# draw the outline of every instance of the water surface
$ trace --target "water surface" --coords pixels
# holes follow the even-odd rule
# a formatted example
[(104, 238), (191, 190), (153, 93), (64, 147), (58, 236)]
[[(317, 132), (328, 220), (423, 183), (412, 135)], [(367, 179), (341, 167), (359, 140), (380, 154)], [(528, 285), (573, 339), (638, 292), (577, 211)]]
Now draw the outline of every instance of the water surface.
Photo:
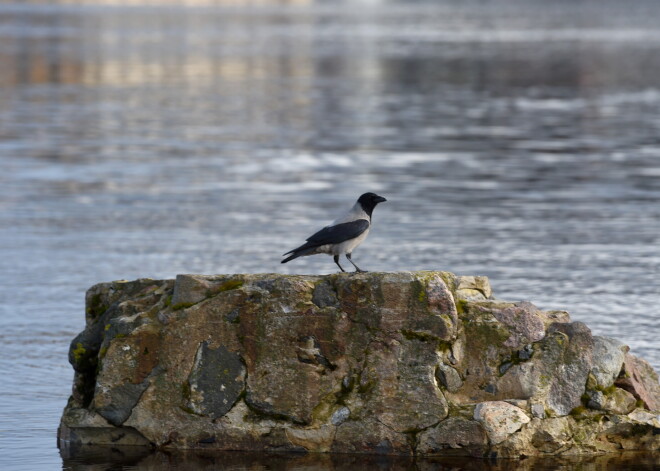
[(101, 469), (115, 469), (119, 466), (131, 470), (152, 470), (167, 469), (203, 471), (209, 470), (256, 471), (278, 470), (287, 471), (353, 471), (357, 469), (364, 471), (547, 471), (571, 470), (591, 471), (614, 470), (655, 471), (660, 467), (660, 454), (627, 452), (587, 457), (562, 457), (528, 458), (521, 460), (497, 459), (480, 459), (456, 457), (433, 457), (421, 458), (394, 456), (373, 456), (353, 454), (295, 454), (273, 453), (217, 452), (202, 451), (173, 453), (150, 453), (135, 449), (93, 449), (77, 450), (75, 459), (64, 456), (64, 468), (71, 471), (86, 471)]
[(83, 292), (95, 282), (143, 277), (170, 278), (179, 273), (331, 273), (336, 269), (330, 257), (316, 256), (281, 265), (280, 256), (339, 215), (364, 191), (375, 191), (389, 198), (374, 214), (374, 230), (353, 257), (361, 268), (386, 271), (432, 269), (489, 276), (499, 298), (531, 300), (543, 308), (565, 309), (600, 335), (616, 336), (659, 368), (660, 227), (660, 4), (652, 1), (506, 2), (362, 3), (309, 3), (185, 6), (171, 0), (156, 7), (135, 6), (130, 2), (29, 2), (0, 4), (0, 374), (0, 464), (7, 469), (52, 469), (63, 465), (55, 445), (55, 430), (70, 389), (72, 371), (66, 360), (69, 341), (83, 328)]

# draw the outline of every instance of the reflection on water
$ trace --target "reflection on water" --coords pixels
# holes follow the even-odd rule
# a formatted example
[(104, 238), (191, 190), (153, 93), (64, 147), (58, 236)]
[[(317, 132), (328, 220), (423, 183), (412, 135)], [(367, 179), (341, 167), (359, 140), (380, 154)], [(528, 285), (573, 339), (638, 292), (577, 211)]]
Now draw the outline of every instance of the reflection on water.
[(236, 452), (213, 453), (200, 451), (172, 454), (160, 452), (150, 453), (129, 447), (120, 449), (98, 448), (78, 450), (73, 458), (63, 453), (64, 468), (71, 471), (87, 471), (105, 469), (116, 469), (120, 466), (125, 470), (141, 471), (166, 469), (187, 470), (215, 470), (250, 471), (272, 470), (293, 471), (352, 471), (358, 469), (362, 471), (507, 471), (569, 470), (578, 469), (584, 471), (610, 470), (627, 471), (651, 471), (660, 468), (660, 454), (640, 454), (631, 452), (587, 457), (541, 458), (529, 458), (522, 460), (475, 459), (456, 457), (435, 457), (426, 459), (409, 457), (338, 454), (333, 455), (325, 454), (246, 453)]
[(660, 33), (657, 27), (660, 3), (642, 0), (630, 5), (612, 1), (385, 2), (263, 2), (251, 7), (232, 2), (207, 2), (208, 6), (183, 7), (176, 1), (143, 2), (92, 1), (4, 3), (0, 8), (0, 282), (0, 371), (5, 372), (0, 389), (0, 465), (14, 469), (50, 469), (59, 462), (53, 434), (69, 390), (72, 372), (65, 359), (69, 341), (83, 327), (83, 291), (95, 282), (123, 278), (172, 277), (178, 273), (283, 272), (328, 273), (336, 269), (330, 258), (310, 257), (282, 266), (279, 255), (328, 222), (366, 190), (386, 195), (389, 203), (377, 209), (369, 241), (354, 254), (358, 264), (372, 270), (438, 269), (491, 276), (498, 297), (531, 299), (544, 308), (565, 308), (599, 334), (618, 337), (660, 368), (657, 332), (660, 262)]

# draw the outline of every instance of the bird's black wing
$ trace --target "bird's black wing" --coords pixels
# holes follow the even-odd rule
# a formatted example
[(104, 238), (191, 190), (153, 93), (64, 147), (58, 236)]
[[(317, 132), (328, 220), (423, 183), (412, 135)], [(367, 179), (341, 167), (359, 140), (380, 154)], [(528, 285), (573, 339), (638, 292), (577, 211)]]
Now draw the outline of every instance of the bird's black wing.
[(358, 219), (353, 221), (325, 227), (307, 239), (307, 245), (320, 246), (328, 244), (337, 244), (357, 237), (369, 228), (370, 222), (365, 219)]
[(316, 248), (328, 244), (337, 244), (357, 237), (367, 230), (370, 224), (368, 220), (364, 219), (357, 219), (357, 220), (332, 226), (327, 226), (322, 229), (308, 238), (305, 244), (284, 254), (285, 255), (294, 254), (281, 262), (285, 263), (295, 258), (313, 253)]

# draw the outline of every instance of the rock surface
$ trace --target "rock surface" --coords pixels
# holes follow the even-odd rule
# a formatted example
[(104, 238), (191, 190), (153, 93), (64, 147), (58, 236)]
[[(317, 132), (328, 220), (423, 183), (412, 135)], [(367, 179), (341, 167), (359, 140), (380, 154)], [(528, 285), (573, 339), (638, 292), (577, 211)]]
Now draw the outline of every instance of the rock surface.
[(629, 351), (629, 347), (615, 339), (605, 337), (593, 336), (594, 344), (593, 356), (598, 360), (592, 368), (591, 373), (596, 381), (598, 386), (602, 388), (607, 388), (611, 386), (618, 377), (622, 369), (626, 353)]
[(660, 387), (658, 381), (658, 375), (653, 369), (649, 363), (642, 359), (628, 353), (627, 352), (624, 358), (622, 374), (615, 381), (615, 385), (633, 394), (637, 399), (641, 401), (647, 409), (656, 410), (660, 409)]
[(507, 439), (510, 435), (519, 430), (522, 426), (530, 421), (530, 418), (518, 407), (503, 401), (480, 402), (475, 408), (474, 419), (482, 424), (488, 436), (490, 443), (495, 445), (500, 443)]
[(614, 340), (593, 336), (587, 325), (571, 321), (566, 311), (541, 311), (529, 302), (512, 303), (494, 299), (486, 277), (463, 277), (444, 272), (399, 272), (318, 276), (256, 275), (179, 275), (176, 280), (143, 280), (99, 284), (87, 291), (86, 328), (72, 341), (69, 359), (75, 370), (73, 393), (63, 413), (59, 433), (60, 445), (151, 446), (166, 449), (192, 449), (339, 452), (517, 457), (660, 448), (660, 388), (657, 375), (646, 362), (629, 354), (626, 346)]

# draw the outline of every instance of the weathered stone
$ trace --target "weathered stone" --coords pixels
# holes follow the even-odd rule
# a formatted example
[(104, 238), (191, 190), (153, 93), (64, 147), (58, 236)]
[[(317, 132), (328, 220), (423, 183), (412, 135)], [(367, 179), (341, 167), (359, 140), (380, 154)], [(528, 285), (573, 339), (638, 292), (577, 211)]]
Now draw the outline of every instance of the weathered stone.
[(334, 441), (329, 451), (337, 453), (348, 453), (393, 454), (412, 454), (413, 450), (405, 434), (398, 433), (389, 427), (377, 420), (366, 417), (361, 420), (349, 420), (337, 427)]
[(555, 453), (561, 449), (569, 446), (573, 435), (569, 420), (565, 417), (559, 418), (551, 418), (535, 423), (534, 431), (531, 438), (531, 444), (538, 450), (543, 453)]
[(84, 445), (88, 447), (103, 447), (107, 449), (116, 449), (125, 447), (132, 448), (142, 447), (149, 451), (151, 444), (147, 439), (134, 429), (130, 427), (119, 427), (108, 424), (106, 426), (96, 425), (87, 427), (75, 421), (75, 427), (70, 428), (63, 421), (58, 430), (58, 441), (61, 447), (64, 451), (73, 452), (73, 449), (80, 448), (80, 444), (84, 441)]
[(605, 395), (605, 399), (602, 404), (601, 409), (610, 413), (622, 415), (627, 414), (634, 410), (636, 405), (636, 398), (631, 393), (619, 388), (615, 388), (610, 393)]
[(625, 354), (629, 351), (629, 347), (617, 340), (605, 337), (594, 336), (593, 366), (590, 373), (596, 378), (597, 386), (603, 388), (607, 388), (611, 386), (621, 371), (623, 364)]
[(114, 425), (121, 425), (127, 420), (142, 394), (148, 386), (148, 382), (146, 380), (139, 384), (124, 383), (110, 389), (104, 395), (106, 400), (102, 400), (100, 394), (97, 394), (94, 406), (95, 411)]
[(540, 403), (533, 403), (530, 408), (533, 417), (542, 419), (546, 417), (544, 405)]
[(456, 450), (461, 450), (461, 454), (468, 454), (474, 456), (479, 456), (483, 455), (487, 448), (488, 440), (486, 433), (482, 425), (478, 422), (459, 417), (451, 417), (422, 432), (418, 437), (418, 444), (416, 450), (417, 454), (428, 455), (446, 455), (451, 453)]
[(320, 308), (331, 307), (338, 307), (339, 303), (337, 298), (337, 294), (334, 288), (330, 282), (326, 281), (321, 281), (315, 286), (312, 297), (312, 302)]
[(643, 401), (646, 407), (651, 410), (660, 410), (660, 386), (658, 383), (658, 375), (646, 361), (633, 355), (626, 353), (624, 360), (624, 364), (623, 375), (616, 380), (615, 384), (633, 394), (635, 398)]
[(526, 345), (521, 349), (517, 351), (517, 359), (520, 361), (526, 361), (531, 359), (533, 355), (534, 351), (533, 346), (532, 344), (527, 344), (529, 345)]
[[(571, 416), (553, 417), (543, 419), (534, 419), (520, 432), (504, 443), (501, 452), (502, 457), (517, 457), (521, 454), (528, 456), (568, 455), (579, 454), (593, 454), (597, 449), (594, 444), (596, 434), (604, 428), (596, 419), (592, 422), (588, 420), (577, 420)], [(597, 451), (604, 451), (610, 444), (605, 442), (605, 447), (601, 447)]]
[(202, 342), (197, 352), (193, 368), (188, 381), (189, 387), (189, 407), (200, 415), (207, 415), (213, 418), (217, 418), (223, 416), (233, 407), (245, 389), (245, 381), (246, 371), (239, 354), (229, 351), (221, 345), (214, 349), (209, 347), (208, 342)]
[[(90, 288), (86, 294), (86, 328), (72, 341), (69, 352), (69, 360), (76, 372), (72, 397), (76, 403), (87, 407), (92, 400), (97, 383), (96, 374), (100, 368), (110, 341), (119, 335), (125, 336), (142, 325), (150, 323), (150, 319), (141, 313), (156, 309), (165, 308), (167, 297), (173, 285), (173, 280), (140, 279), (132, 282), (120, 281), (98, 284)], [(113, 327), (120, 324), (122, 331)]]
[(186, 307), (197, 303), (208, 297), (213, 281), (207, 277), (196, 275), (181, 274), (176, 277), (171, 303), (176, 308)]
[(173, 289), (171, 301), (171, 305), (174, 310), (186, 308), (226, 291), (233, 290), (239, 288), (244, 284), (244, 278), (240, 275), (220, 275), (210, 276), (186, 274), (181, 274), (176, 277)]
[(614, 415), (608, 417), (613, 420), (607, 421), (599, 427), (594, 427), (597, 431), (595, 443), (606, 443), (609, 450), (633, 450), (642, 447), (651, 450), (658, 450), (660, 447), (660, 435), (657, 428), (651, 424), (647, 423), (641, 423), (626, 416)]
[(425, 293), (421, 294), (426, 298), (428, 312), (434, 316), (439, 316), (442, 320), (447, 332), (442, 338), (442, 340), (454, 340), (457, 333), (458, 321), (458, 314), (453, 296), (450, 290), (445, 283), (442, 274), (431, 273), (425, 280)]
[(286, 436), (294, 445), (302, 447), (307, 451), (316, 452), (329, 452), (336, 433), (336, 427), (332, 425), (323, 425), (318, 427), (312, 428), (300, 429), (292, 427), (286, 429)]
[(458, 372), (450, 366), (440, 362), (436, 371), (435, 375), (440, 384), (450, 392), (454, 392), (458, 391), (461, 387), (463, 383)]
[(628, 416), (611, 414), (605, 416), (599, 412), (590, 411), (590, 413), (554, 418), (539, 419), (535, 417), (519, 431), (511, 435), (504, 441), (497, 445), (490, 447), (490, 453), (496, 453), (499, 458), (518, 458), (524, 456), (570, 455), (615, 452), (622, 450), (642, 449), (651, 450), (660, 445), (660, 437), (653, 425), (632, 419)]
[[(651, 407), (659, 399), (657, 377), (648, 364), (631, 356), (617, 381), (628, 393), (595, 378), (599, 373), (610, 379), (616, 374), (617, 362), (592, 361), (597, 342), (582, 323), (568, 323), (568, 314), (538, 311), (532, 304), (494, 300), (486, 279), (457, 276), (444, 272), (335, 274), (327, 276), (243, 275), (181, 275), (176, 282), (147, 280), (106, 283), (92, 287), (87, 293), (86, 328), (71, 344), (70, 360), (75, 369), (74, 390), (63, 415), (59, 435), (67, 448), (85, 443), (146, 445), (167, 448), (229, 450), (342, 452), (388, 454), (454, 454), (509, 457), (659, 448), (658, 416), (638, 409), (627, 415), (638, 397)], [(586, 391), (600, 410), (578, 407)]]
[(522, 348), (526, 344), (540, 340), (545, 336), (545, 326), (539, 315), (539, 310), (532, 304), (528, 302), (523, 302), (515, 305), (515, 306), (502, 309), (495, 309), (491, 311), (496, 318), (510, 329), (511, 333), (510, 337), (505, 341), (504, 345), (516, 349)]
[(595, 391), (591, 391), (587, 393), (588, 399), (587, 406), (592, 409), (598, 410), (602, 410), (605, 400), (605, 396), (603, 392), (597, 390)]
[(398, 332), (409, 338), (415, 338), (427, 341), (453, 341), (456, 337), (458, 326), (458, 315), (452, 294), (445, 284), (441, 275), (434, 272), (419, 272), (415, 273), (387, 273), (377, 277), (365, 278), (362, 283), (344, 279), (338, 288), (343, 308), (354, 306), (357, 316), (352, 318), (369, 326), (378, 325), (379, 329), (388, 334)]
[[(333, 309), (319, 309), (311, 301), (314, 284), (301, 278), (292, 277), (275, 280), (269, 288), (273, 290), (266, 302), (267, 308), (254, 303), (243, 304), (238, 336), (242, 337), (240, 349), (247, 368), (247, 403), (262, 414), (274, 417), (287, 417), (295, 423), (309, 425), (313, 423), (315, 411), (320, 417), (326, 413), (319, 406), (323, 401), (332, 404), (342, 389), (341, 380), (350, 372), (358, 368), (364, 358), (364, 349), (370, 336), (365, 326), (353, 324), (346, 314)], [(266, 294), (248, 284), (243, 290), (250, 296), (260, 298)]]
[(442, 393), (435, 385), (434, 376), (435, 365), (431, 362), (436, 358), (434, 343), (412, 339), (403, 341), (391, 340), (385, 343), (372, 343), (358, 389), (363, 391), (361, 401), (367, 399), (361, 414), (375, 417), (380, 423), (399, 433), (419, 431), (437, 423), (448, 415), (448, 405)]
[(149, 377), (158, 365), (159, 342), (153, 326), (144, 325), (135, 329), (131, 337), (114, 337), (107, 344), (106, 349), (101, 357), (101, 364), (96, 377), (96, 386), (92, 408), (114, 425), (121, 425), (127, 420), (142, 394), (149, 385)]
[(455, 402), (466, 403), (491, 400), (540, 398), (538, 402), (547, 399), (548, 393), (541, 393), (541, 388), (539, 383), (540, 369), (557, 368), (562, 355), (558, 354), (553, 365), (542, 364), (541, 359), (532, 361), (535, 352), (541, 349), (542, 339), (546, 336), (542, 312), (529, 303), (513, 303), (497, 300), (458, 303), (463, 311), (461, 318), (465, 336), (459, 335), (454, 344), (460, 346), (464, 339), (464, 360), (459, 362), (450, 361), (459, 372), (464, 382), (462, 389), (451, 395), (450, 399)]
[(592, 366), (593, 350), (593, 340), (590, 329), (584, 324), (579, 322), (571, 323), (558, 323), (550, 325), (549, 332), (561, 332), (568, 336), (568, 343), (561, 356), (555, 366), (555, 370), (551, 380), (547, 402), (548, 407), (558, 415), (566, 415), (574, 408), (579, 406), (588, 374)]
[(498, 444), (507, 439), (509, 435), (519, 430), (522, 426), (530, 421), (530, 418), (519, 408), (503, 401), (493, 401), (491, 402), (483, 402), (477, 405), (474, 412), (474, 419), (482, 424), (487, 434), (491, 444)]
[(458, 276), (456, 283), (456, 290), (457, 298), (471, 301), (489, 299), (492, 295), (492, 290), (488, 278), (483, 276)]
[[(288, 432), (289, 426), (284, 422), (257, 415), (247, 405), (241, 398), (229, 412), (222, 417), (211, 421), (203, 420), (191, 423), (187, 421), (183, 422), (189, 424), (191, 430), (181, 435), (193, 436), (212, 431), (217, 439), (216, 448), (230, 450), (246, 450), (305, 451), (304, 447), (293, 443)], [(189, 448), (192, 446), (179, 446), (183, 448)]]
[(627, 417), (636, 422), (642, 423), (653, 426), (657, 429), (660, 429), (660, 414), (654, 413), (641, 409), (635, 409), (633, 412), (629, 413)]
[(534, 403), (545, 403), (548, 409), (558, 416), (567, 415), (575, 408), (581, 405), (581, 397), (585, 391), (586, 380), (592, 365), (593, 340), (590, 331), (584, 324), (578, 322), (567, 324), (552, 324), (546, 337), (535, 345), (535, 352), (531, 360), (511, 367), (498, 381), (497, 386), (501, 393), (511, 397), (529, 399)]
[(551, 324), (556, 323), (567, 323), (571, 322), (570, 315), (568, 312), (559, 310), (552, 310), (550, 311), (539, 311), (538, 313), (540, 317), (544, 323), (546, 330)]
[(529, 401), (521, 399), (505, 399), (504, 402), (506, 402), (510, 404), (519, 408), (529, 415), (531, 412)]
[(612, 387), (604, 392), (602, 391), (590, 391), (586, 394), (589, 398), (587, 405), (590, 409), (601, 410), (610, 413), (624, 415), (634, 410), (636, 405), (636, 399), (631, 393), (619, 388)]
[[(502, 363), (511, 358), (514, 350), (504, 345), (505, 341), (510, 337), (511, 333), (507, 326), (498, 321), (492, 313), (494, 302), (465, 303), (458, 301), (462, 309), (461, 319), (463, 328), (453, 345), (459, 347), (450, 351), (459, 353), (460, 361), (452, 362), (453, 366), (459, 373), (463, 380), (463, 386), (455, 393), (451, 393), (451, 401), (462, 404), (466, 404), (490, 400), (517, 397), (513, 395), (500, 394), (496, 384), (500, 376), (499, 369)], [(511, 306), (512, 304), (498, 302), (498, 306)], [(487, 304), (490, 309), (483, 309), (482, 304)]]
[(346, 421), (350, 416), (350, 409), (346, 407), (341, 407), (331, 415), (331, 423), (334, 425), (340, 425)]

